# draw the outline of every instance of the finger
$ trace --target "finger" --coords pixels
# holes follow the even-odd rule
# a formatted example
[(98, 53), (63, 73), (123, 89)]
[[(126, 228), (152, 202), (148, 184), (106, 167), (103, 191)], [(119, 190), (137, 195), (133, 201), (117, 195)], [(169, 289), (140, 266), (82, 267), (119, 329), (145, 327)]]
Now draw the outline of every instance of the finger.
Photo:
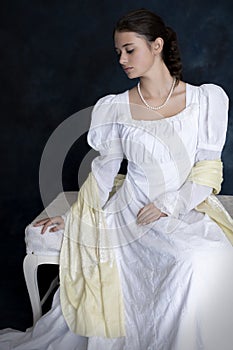
[(142, 215), (137, 219), (137, 223), (140, 224), (144, 223), (147, 218), (147, 215)]
[(154, 214), (152, 213), (148, 213), (147, 215), (143, 215), (138, 221), (141, 225), (142, 224), (146, 223), (153, 218)]
[(51, 223), (56, 224), (58, 223), (59, 224), (64, 221), (63, 220), (60, 216), (54, 216), (56, 217), (42, 219), (37, 221), (32, 225), (36, 226), (40, 226), (45, 224), (50, 221)]
[(141, 217), (149, 211), (151, 210), (151, 208), (147, 206), (146, 206), (142, 208), (141, 208), (137, 215), (138, 218)]
[(64, 229), (65, 225), (64, 224), (64, 220), (59, 216), (55, 217), (54, 217), (48, 220), (48, 221), (44, 226), (42, 229), (41, 234), (45, 233), (45, 232), (48, 228), (49, 226), (54, 225), (49, 231), (50, 232), (54, 232)]
[(59, 226), (55, 226), (51, 228), (50, 227), (49, 232), (56, 232), (60, 230)]
[(154, 214), (150, 216), (147, 217), (145, 221), (146, 221), (146, 224), (148, 224), (156, 221), (159, 220), (159, 219), (161, 215), (161, 213), (157, 213), (159, 214)]
[(49, 218), (45, 218), (47, 219), (42, 219), (38, 221), (37, 221), (32, 225), (35, 226), (40, 226), (46, 223), (46, 222), (50, 220)]
[(63, 224), (64, 222), (63, 218), (59, 216), (55, 217), (52, 217), (50, 220), (52, 224), (59, 225)]
[(62, 230), (64, 230), (65, 227), (64, 224), (61, 224), (54, 226), (51, 228), (50, 228), (49, 232), (56, 232)]
[(145, 206), (140, 209), (139, 210), (137, 215), (139, 215), (145, 207)]
[(54, 218), (50, 218), (49, 220), (45, 225), (47, 228), (52, 225), (60, 225), (61, 223), (58, 219), (57, 217), (52, 217)]
[(153, 208), (152, 208), (148, 206), (146, 207), (144, 207), (140, 214), (138, 216), (139, 221), (144, 219), (145, 217), (151, 213), (152, 213), (157, 209)]
[(138, 219), (138, 223), (140, 224), (152, 222), (159, 219), (160, 215), (161, 215), (161, 211), (156, 209), (155, 211), (153, 208), (153, 212), (151, 209), (149, 210), (145, 213)]
[(41, 231), (42, 234), (45, 233), (45, 232), (48, 228), (50, 226), (53, 224), (50, 219), (43, 227)]
[(144, 208), (145, 207), (142, 208), (138, 211), (137, 216), (138, 217)]

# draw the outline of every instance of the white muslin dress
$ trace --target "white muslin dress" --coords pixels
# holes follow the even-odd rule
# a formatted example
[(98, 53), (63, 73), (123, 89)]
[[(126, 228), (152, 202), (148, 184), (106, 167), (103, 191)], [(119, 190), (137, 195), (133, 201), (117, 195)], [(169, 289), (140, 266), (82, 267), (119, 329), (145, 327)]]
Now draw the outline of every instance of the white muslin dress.
[[(192, 183), (187, 178), (193, 165), (200, 160), (220, 159), (226, 136), (228, 108), (228, 98), (223, 89), (215, 84), (206, 84), (196, 86), (186, 83), (186, 108), (172, 117), (153, 120), (133, 120), (130, 110), (128, 91), (118, 94), (105, 96), (98, 101), (93, 109), (91, 126), (88, 135), (88, 143), (101, 154), (92, 161), (92, 171), (97, 181), (108, 227), (112, 228), (112, 241), (123, 293), (126, 336), (112, 339), (92, 336), (88, 338), (72, 333), (67, 326), (61, 311), (58, 289), (54, 297), (51, 310), (43, 316), (34, 327), (24, 332), (8, 329), (0, 331), (0, 349), (35, 350), (188, 350), (233, 350), (233, 248), (220, 227), (205, 214), (196, 211), (194, 207), (204, 200), (213, 190), (209, 187)], [(136, 218), (138, 211), (149, 202), (154, 202), (167, 216), (147, 225), (138, 225)], [(128, 161), (127, 174), (124, 182), (110, 198), (108, 197), (124, 156)]]

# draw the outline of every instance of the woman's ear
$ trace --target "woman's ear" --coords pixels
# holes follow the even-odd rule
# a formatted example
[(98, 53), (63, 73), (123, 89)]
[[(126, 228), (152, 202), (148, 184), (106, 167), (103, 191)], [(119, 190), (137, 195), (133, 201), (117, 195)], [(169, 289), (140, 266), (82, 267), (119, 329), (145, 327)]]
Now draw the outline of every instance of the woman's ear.
[(154, 54), (157, 55), (161, 53), (163, 49), (164, 41), (161, 37), (158, 37), (153, 43), (152, 45), (153, 51)]

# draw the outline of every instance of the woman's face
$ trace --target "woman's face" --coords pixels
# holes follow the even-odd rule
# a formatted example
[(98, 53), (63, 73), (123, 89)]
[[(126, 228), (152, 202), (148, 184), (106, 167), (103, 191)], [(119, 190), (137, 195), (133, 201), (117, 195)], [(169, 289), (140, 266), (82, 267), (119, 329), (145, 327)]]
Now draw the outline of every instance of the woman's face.
[(148, 44), (144, 38), (138, 34), (134, 32), (117, 32), (116, 30), (114, 37), (115, 45), (115, 49), (119, 57), (119, 62), (126, 74), (131, 79), (143, 76), (148, 72), (154, 63), (155, 57), (152, 48), (149, 47)]

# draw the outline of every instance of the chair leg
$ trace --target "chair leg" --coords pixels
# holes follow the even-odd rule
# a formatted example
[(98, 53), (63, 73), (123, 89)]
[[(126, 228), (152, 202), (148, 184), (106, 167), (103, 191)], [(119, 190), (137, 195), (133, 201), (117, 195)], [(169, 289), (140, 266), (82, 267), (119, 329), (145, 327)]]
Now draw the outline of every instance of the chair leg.
[(47, 291), (43, 297), (41, 301), (41, 307), (43, 306), (47, 299), (54, 289), (56, 287), (59, 285), (59, 280), (58, 276), (56, 277), (55, 277), (53, 281), (51, 283), (48, 290)]
[(32, 308), (33, 316), (33, 324), (35, 324), (37, 320), (41, 317), (42, 313), (41, 304), (38, 286), (37, 277), (38, 262), (38, 258), (36, 255), (32, 254), (27, 254), (24, 259), (23, 265), (24, 275), (29, 296)]
[(35, 324), (42, 314), (42, 306), (52, 291), (58, 284), (58, 276), (53, 280), (48, 290), (41, 301), (39, 291), (38, 285), (37, 274), (38, 266), (44, 264), (54, 264), (59, 265), (59, 256), (44, 256), (33, 254), (27, 254), (24, 259), (23, 266), (25, 280), (31, 304), (33, 316), (33, 324)]

